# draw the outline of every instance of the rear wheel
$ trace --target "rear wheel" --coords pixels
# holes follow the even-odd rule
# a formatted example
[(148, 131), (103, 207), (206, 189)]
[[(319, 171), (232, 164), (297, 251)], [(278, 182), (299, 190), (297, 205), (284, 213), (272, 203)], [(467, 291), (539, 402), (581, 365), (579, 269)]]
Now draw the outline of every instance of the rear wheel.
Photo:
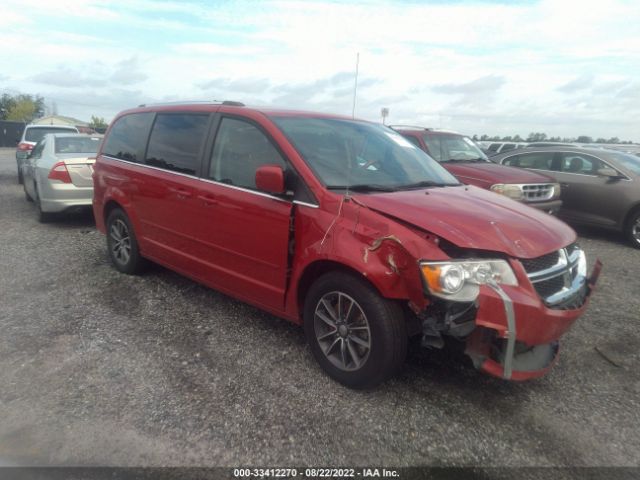
[(407, 333), (402, 311), (397, 304), (380, 296), (378, 292), (367, 282), (353, 275), (340, 272), (332, 272), (320, 277), (311, 287), (306, 297), (304, 309), (304, 321), (305, 333), (314, 357), (329, 376), (348, 387), (361, 389), (374, 387), (389, 378), (399, 370), (405, 360), (407, 347)]
[(35, 197), (33, 200), (35, 204), (37, 211), (37, 218), (40, 223), (46, 223), (50, 222), (56, 218), (55, 213), (43, 211), (39, 194), (37, 184), (34, 183), (34, 187)]
[(18, 178), (18, 182), (19, 184), (23, 184), (24, 180), (22, 171), (21, 166), (19, 162), (17, 162)]
[(628, 239), (635, 248), (640, 248), (640, 210), (635, 211), (631, 216), (627, 223), (626, 232), (625, 232)]
[(109, 256), (116, 269), (123, 273), (130, 274), (139, 274), (144, 268), (145, 264), (145, 260), (140, 254), (136, 237), (130, 222), (126, 214), (118, 208), (111, 211), (108, 216), (106, 224), (107, 234), (107, 245)]

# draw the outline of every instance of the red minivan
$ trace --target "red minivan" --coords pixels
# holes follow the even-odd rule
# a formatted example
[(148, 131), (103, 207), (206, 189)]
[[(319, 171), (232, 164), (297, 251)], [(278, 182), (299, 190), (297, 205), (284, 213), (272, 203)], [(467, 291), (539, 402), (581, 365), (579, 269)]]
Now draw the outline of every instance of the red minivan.
[(573, 230), (556, 218), (489, 191), (463, 184), (421, 150), (393, 130), (377, 124), (331, 115), (247, 107), (237, 102), (144, 106), (119, 113), (107, 131), (94, 167), (94, 211), (98, 229), (106, 235), (110, 259), (120, 272), (139, 273), (146, 259), (303, 326), (314, 357), (331, 377), (353, 388), (372, 387), (396, 373), (404, 362), (409, 337), (420, 337), (424, 346), (441, 348), (445, 338), (463, 343), (476, 368), (504, 379), (521, 380), (542, 376), (557, 359), (559, 338), (584, 311), (600, 269), (599, 261), (588, 278), (586, 259)]

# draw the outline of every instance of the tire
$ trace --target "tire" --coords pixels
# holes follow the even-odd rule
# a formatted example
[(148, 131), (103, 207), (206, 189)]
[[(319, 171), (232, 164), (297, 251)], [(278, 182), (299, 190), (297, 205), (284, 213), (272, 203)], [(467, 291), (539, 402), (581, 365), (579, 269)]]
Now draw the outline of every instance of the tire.
[(127, 215), (120, 208), (116, 208), (109, 213), (106, 223), (107, 239), (107, 246), (109, 257), (112, 263), (117, 270), (126, 274), (133, 275), (141, 273), (146, 265), (145, 259), (141, 256), (137, 240), (133, 229)]
[(625, 232), (627, 238), (633, 247), (640, 249), (640, 210), (636, 210), (636, 211), (632, 213), (626, 225)]
[(40, 198), (39, 196), (37, 184), (34, 184), (35, 196), (33, 200), (35, 204), (37, 211), (37, 218), (40, 223), (48, 223), (52, 221), (56, 218), (56, 214), (51, 212), (44, 212), (42, 209)]
[(317, 279), (311, 287), (306, 297), (303, 311), (305, 335), (315, 359), (330, 377), (350, 388), (359, 389), (373, 388), (398, 372), (405, 360), (407, 351), (407, 332), (402, 310), (397, 303), (384, 298), (366, 281), (354, 275), (340, 272), (330, 272)]
[(23, 184), (24, 181), (23, 174), (20, 168), (18, 170), (18, 184)]

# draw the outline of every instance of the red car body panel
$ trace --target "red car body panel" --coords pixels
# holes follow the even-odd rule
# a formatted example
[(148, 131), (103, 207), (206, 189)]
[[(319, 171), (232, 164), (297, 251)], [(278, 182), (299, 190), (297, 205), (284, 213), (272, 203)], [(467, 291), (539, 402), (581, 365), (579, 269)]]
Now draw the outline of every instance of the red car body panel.
[(533, 173), (533, 175), (521, 174), (523, 169), (501, 165), (489, 162), (479, 163), (460, 163), (450, 162), (442, 165), (446, 169), (460, 179), (464, 183), (488, 189), (493, 185), (499, 183), (529, 184), (546, 183), (555, 183), (555, 180), (548, 176), (535, 172), (527, 171), (527, 173)]
[(558, 249), (575, 241), (576, 237), (575, 232), (564, 223), (549, 215), (499, 195), (471, 186), (462, 186), (443, 189), (413, 190), (400, 192), (363, 195), (356, 197), (369, 207), (424, 229), (442, 237), (461, 247), (500, 252), (504, 252), (516, 258), (534, 258)]
[[(186, 106), (162, 107), (162, 111), (228, 113), (253, 120), (263, 128), (286, 156), (317, 200), (316, 204), (297, 203), (256, 192), (250, 193), (203, 179), (110, 158), (98, 153), (94, 174), (94, 210), (97, 228), (105, 234), (106, 211), (115, 204), (127, 213), (137, 234), (142, 255), (195, 280), (296, 323), (302, 323), (302, 302), (312, 271), (337, 267), (361, 273), (384, 297), (406, 301), (415, 313), (426, 310), (432, 301), (425, 293), (418, 263), (423, 260), (446, 260), (450, 258), (439, 246), (443, 239), (460, 248), (491, 252), (508, 259), (519, 281), (519, 286), (503, 288), (513, 300), (518, 324), (517, 340), (532, 345), (556, 341), (583, 312), (585, 307), (572, 310), (553, 310), (546, 307), (530, 283), (518, 258), (534, 258), (564, 247), (576, 240), (574, 231), (555, 218), (508, 199), (474, 187), (447, 187), (389, 193), (345, 195), (325, 189), (294, 147), (271, 120), (269, 116), (300, 116), (297, 112), (250, 109), (230, 106), (191, 105)], [(507, 321), (501, 301), (489, 288), (481, 287), (476, 324), (494, 331), (501, 337), (507, 334)], [(514, 372), (514, 379), (534, 378), (545, 372)], [(484, 370), (492, 374), (499, 371), (487, 361)], [(120, 114), (159, 110), (151, 108), (138, 108)], [(332, 118), (336, 116), (306, 113), (312, 117)]]

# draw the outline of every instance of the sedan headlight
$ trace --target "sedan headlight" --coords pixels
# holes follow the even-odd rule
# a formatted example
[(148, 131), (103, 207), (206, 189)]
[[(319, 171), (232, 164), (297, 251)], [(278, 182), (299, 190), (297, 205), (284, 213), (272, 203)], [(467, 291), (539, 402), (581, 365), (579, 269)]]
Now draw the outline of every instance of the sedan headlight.
[(561, 187), (559, 183), (554, 183), (553, 186), (553, 194), (551, 198), (553, 199), (557, 199), (560, 198), (561, 194)]
[(513, 184), (495, 184), (490, 187), (491, 192), (492, 191), (508, 197), (515, 200), (521, 200), (524, 198), (524, 194), (521, 185)]
[(420, 266), (429, 294), (452, 301), (469, 302), (475, 300), (479, 293), (479, 286), (485, 284), (494, 282), (499, 284), (517, 286), (517, 278), (506, 260), (497, 259), (495, 260), (459, 260), (431, 262), (422, 262)]

